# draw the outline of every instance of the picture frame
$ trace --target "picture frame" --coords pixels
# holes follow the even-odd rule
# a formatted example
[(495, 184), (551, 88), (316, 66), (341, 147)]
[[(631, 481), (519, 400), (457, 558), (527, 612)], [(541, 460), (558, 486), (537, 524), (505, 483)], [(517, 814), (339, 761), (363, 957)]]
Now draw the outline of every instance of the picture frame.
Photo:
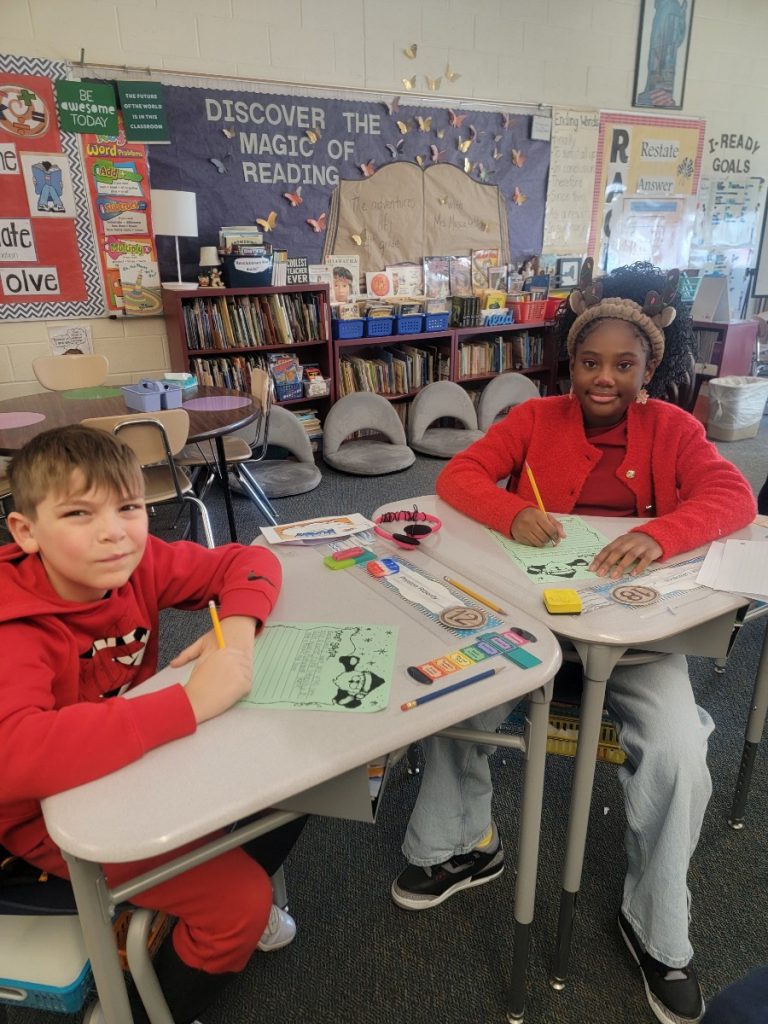
[(678, 110), (683, 108), (685, 82), (693, 18), (694, 0), (641, 0), (641, 5), (632, 102), (633, 107)]
[(557, 260), (556, 287), (576, 287), (578, 283), (582, 264), (582, 259), (578, 257), (571, 258), (562, 258)]

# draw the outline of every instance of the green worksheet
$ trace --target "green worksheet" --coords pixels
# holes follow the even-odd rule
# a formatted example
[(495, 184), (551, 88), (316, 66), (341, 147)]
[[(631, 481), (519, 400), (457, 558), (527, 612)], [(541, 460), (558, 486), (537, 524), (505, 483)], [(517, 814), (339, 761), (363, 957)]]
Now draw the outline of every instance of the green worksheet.
[(531, 580), (549, 584), (561, 584), (565, 580), (596, 579), (595, 574), (586, 570), (596, 554), (609, 543), (608, 539), (579, 516), (562, 515), (557, 517), (567, 534), (557, 545), (538, 548), (519, 543), (493, 530), (489, 531), (508, 556)]
[(257, 638), (254, 649), (252, 686), (250, 694), (241, 703), (247, 706), (265, 708), (374, 712), (382, 710), (388, 706), (397, 640), (397, 627), (375, 625), (345, 625), (322, 623), (270, 623)]

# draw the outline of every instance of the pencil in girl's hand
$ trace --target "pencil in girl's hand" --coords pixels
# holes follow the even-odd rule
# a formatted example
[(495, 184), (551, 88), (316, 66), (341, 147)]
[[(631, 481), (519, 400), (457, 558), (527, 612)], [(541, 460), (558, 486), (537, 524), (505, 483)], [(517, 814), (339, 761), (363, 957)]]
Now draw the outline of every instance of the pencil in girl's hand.
[(223, 634), (215, 603), (212, 599), (208, 604), (209, 611), (212, 622), (214, 632), (216, 637), (217, 643), (219, 649), (224, 649), (226, 645)]
[(542, 513), (547, 514), (532, 471), (529, 464), (526, 459), (525, 466), (526, 472), (538, 506)]

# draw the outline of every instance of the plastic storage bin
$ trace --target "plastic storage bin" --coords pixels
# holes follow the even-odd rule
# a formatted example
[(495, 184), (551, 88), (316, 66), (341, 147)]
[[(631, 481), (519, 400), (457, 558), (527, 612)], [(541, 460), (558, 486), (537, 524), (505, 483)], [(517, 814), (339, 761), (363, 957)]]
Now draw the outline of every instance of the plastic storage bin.
[(363, 334), (365, 322), (362, 318), (358, 319), (342, 320), (333, 318), (332, 321), (332, 338), (340, 340), (345, 340), (361, 338)]
[(732, 441), (753, 437), (757, 435), (768, 395), (768, 379), (760, 377), (740, 376), (733, 376), (711, 379), (708, 383), (709, 410), (707, 426), (707, 436), (713, 440)]
[(424, 318), (422, 314), (414, 314), (410, 315), (397, 317), (395, 323), (396, 329), (395, 334), (402, 335), (421, 333), (423, 329), (423, 324)]
[(0, 935), (0, 955), (6, 976), (0, 978), (0, 1003), (63, 1013), (76, 1013), (84, 1003), (93, 984), (90, 962), (86, 953), (78, 916), (10, 915), (4, 917)]
[(183, 388), (175, 382), (148, 380), (143, 380), (134, 385), (121, 387), (126, 406), (130, 409), (143, 412), (159, 411), (163, 409), (179, 408), (182, 403)]
[(547, 299), (543, 300), (519, 301), (510, 301), (507, 306), (512, 309), (515, 322), (520, 323), (542, 321), (546, 319)]
[(277, 397), (279, 401), (284, 401), (303, 397), (304, 393), (303, 381), (295, 381), (297, 382), (279, 383), (275, 382), (275, 389)]
[(367, 317), (365, 323), (365, 334), (367, 338), (391, 336), (393, 332), (394, 319), (391, 317)]
[(563, 302), (568, 301), (563, 298), (549, 298), (546, 300), (545, 319), (550, 320), (554, 318)]
[(450, 315), (447, 311), (443, 313), (438, 313), (426, 314), (424, 328), (424, 332), (432, 332), (443, 331), (447, 329), (449, 324)]

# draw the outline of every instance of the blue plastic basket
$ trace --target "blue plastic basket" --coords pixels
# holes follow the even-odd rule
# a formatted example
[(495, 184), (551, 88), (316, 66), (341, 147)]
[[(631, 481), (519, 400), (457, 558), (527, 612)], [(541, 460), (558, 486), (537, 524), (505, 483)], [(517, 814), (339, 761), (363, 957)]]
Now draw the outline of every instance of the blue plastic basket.
[(346, 320), (332, 319), (332, 338), (344, 340), (362, 338), (365, 322), (363, 318)]
[(368, 317), (366, 320), (366, 338), (379, 337), (392, 335), (394, 319), (391, 317)]
[(428, 332), (445, 331), (448, 327), (450, 316), (449, 312), (440, 313), (426, 314), (425, 321), (424, 331)]
[(421, 333), (423, 329), (423, 322), (424, 318), (422, 314), (413, 314), (409, 315), (396, 317), (396, 334), (401, 335)]
[(295, 381), (297, 382), (281, 383), (275, 382), (275, 390), (279, 401), (284, 401), (303, 397), (303, 381)]

